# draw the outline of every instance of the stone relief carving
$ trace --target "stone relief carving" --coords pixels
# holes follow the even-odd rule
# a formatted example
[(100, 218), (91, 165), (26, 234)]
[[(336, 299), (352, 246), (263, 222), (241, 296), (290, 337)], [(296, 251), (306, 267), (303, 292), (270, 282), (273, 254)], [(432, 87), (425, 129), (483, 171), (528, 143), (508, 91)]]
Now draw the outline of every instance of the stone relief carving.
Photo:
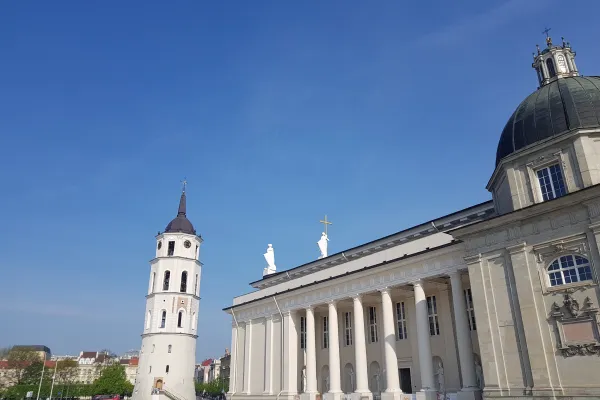
[(558, 337), (558, 349), (561, 354), (566, 357), (592, 355), (600, 355), (600, 340), (598, 329), (598, 319), (597, 321), (598, 308), (593, 306), (592, 300), (587, 296), (583, 301), (583, 306), (580, 306), (579, 301), (572, 295), (582, 288), (571, 288), (561, 292), (563, 296), (562, 304), (554, 302), (551, 307), (551, 311), (549, 317), (549, 321), (554, 324)]

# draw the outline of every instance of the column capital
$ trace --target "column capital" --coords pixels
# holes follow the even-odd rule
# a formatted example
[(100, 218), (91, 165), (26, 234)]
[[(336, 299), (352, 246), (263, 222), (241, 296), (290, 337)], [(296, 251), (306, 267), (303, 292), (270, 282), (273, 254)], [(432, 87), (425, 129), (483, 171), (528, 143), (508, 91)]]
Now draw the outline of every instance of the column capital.
[(452, 279), (453, 278), (458, 278), (460, 279), (461, 272), (458, 269), (448, 272), (448, 276)]
[(306, 311), (314, 311), (315, 306), (311, 304), (309, 306), (308, 304), (305, 308)]
[(507, 251), (512, 255), (519, 253), (525, 252), (526, 251), (527, 243), (525, 242), (521, 242), (523, 243), (518, 243), (518, 244), (506, 247)]
[(330, 305), (337, 306), (338, 302), (338, 300), (334, 299), (327, 301), (327, 304)]
[(475, 264), (480, 263), (482, 258), (481, 253), (478, 253), (478, 254), (467, 256), (463, 258), (467, 264)]
[(420, 279), (410, 282), (413, 286), (418, 286), (422, 287), (423, 285), (423, 279)]
[(385, 287), (378, 290), (378, 291), (383, 294), (384, 293), (390, 294), (392, 289), (391, 287)]

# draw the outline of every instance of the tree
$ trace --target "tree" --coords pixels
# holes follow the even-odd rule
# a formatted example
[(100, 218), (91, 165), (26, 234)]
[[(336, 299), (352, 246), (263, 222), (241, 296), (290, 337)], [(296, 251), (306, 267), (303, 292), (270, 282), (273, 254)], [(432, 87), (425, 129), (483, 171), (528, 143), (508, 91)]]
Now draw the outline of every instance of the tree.
[(133, 390), (133, 386), (127, 379), (125, 369), (122, 365), (116, 364), (105, 367), (102, 371), (100, 376), (94, 383), (94, 394), (117, 394), (130, 396)]
[[(31, 385), (38, 385), (42, 376), (42, 372), (44, 368), (43, 362), (39, 361), (35, 361), (26, 367), (23, 371), (20, 384)], [(43, 383), (51, 382), (52, 372), (47, 370), (44, 372)]]
[(8, 367), (13, 372), (15, 380), (17, 384), (21, 384), (24, 370), (33, 363), (41, 361), (39, 355), (35, 352), (29, 349), (23, 348), (13, 348), (9, 352), (7, 357), (7, 361)]
[(205, 393), (214, 396), (218, 395), (224, 392), (228, 392), (229, 389), (228, 380), (220, 378), (218, 378), (206, 383), (196, 383), (195, 385), (196, 393)]
[(78, 365), (76, 361), (69, 359), (58, 361), (57, 362), (56, 370), (57, 378), (60, 382), (68, 384), (74, 383), (78, 375)]

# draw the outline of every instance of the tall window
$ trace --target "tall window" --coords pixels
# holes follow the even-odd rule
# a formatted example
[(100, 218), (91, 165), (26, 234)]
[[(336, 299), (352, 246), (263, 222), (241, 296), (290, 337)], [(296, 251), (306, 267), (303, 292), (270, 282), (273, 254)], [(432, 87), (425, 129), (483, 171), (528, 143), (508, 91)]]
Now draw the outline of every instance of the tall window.
[(577, 282), (591, 280), (593, 279), (589, 260), (583, 257), (576, 255), (565, 255), (553, 261), (548, 268), (548, 273), (550, 284), (551, 286), (555, 286)]
[(152, 347), (151, 353), (154, 353), (155, 349), (155, 344), (153, 344)]
[(181, 275), (181, 281), (180, 288), (180, 292), (185, 293), (187, 290), (187, 271), (183, 271)]
[(151, 284), (151, 293), (154, 293), (155, 291), (155, 284), (156, 276), (156, 272), (154, 272), (152, 273)]
[(406, 317), (405, 306), (404, 302), (396, 303), (396, 309), (397, 331), (397, 340), (407, 339), (407, 334)]
[(168, 244), (168, 256), (172, 256), (174, 255), (175, 241), (169, 241)]
[(567, 193), (561, 169), (558, 163), (537, 171), (537, 175), (542, 196), (544, 201), (551, 200), (555, 198), (563, 196)]
[(377, 322), (376, 317), (376, 307), (370, 306), (369, 308), (368, 306), (369, 326), (369, 339), (370, 343), (376, 343), (378, 340)]
[(160, 325), (158, 326), (161, 328), (165, 328), (166, 322), (166, 310), (163, 310), (162, 312)]
[(300, 348), (305, 350), (306, 346), (306, 318), (304, 317), (300, 317)]
[(172, 351), (172, 345), (168, 345), (168, 353), (171, 353)]
[(323, 348), (326, 349), (329, 347), (329, 329), (328, 318), (329, 317), (325, 316), (323, 318)]
[(435, 336), (440, 334), (438, 316), (437, 309), (436, 296), (430, 296), (426, 298), (429, 319), (430, 335)]
[(198, 274), (195, 275), (194, 288), (194, 295), (198, 295), (197, 289), (198, 287)]
[(170, 276), (170, 271), (168, 270), (164, 272), (163, 289), (165, 291), (169, 290)]
[(169, 368), (170, 370), (169, 365), (166, 365), (166, 372), (168, 375), (169, 372)]
[(474, 310), (472, 295), (471, 288), (469, 288), (464, 290), (465, 302), (466, 302), (467, 314), (469, 321), (469, 327), (471, 331), (475, 331), (476, 329), (476, 324)]
[(551, 58), (548, 58), (546, 61), (548, 71), (549, 75), (549, 78), (556, 76), (556, 72), (555, 69), (554, 64)]
[(147, 313), (146, 328), (147, 329), (149, 329), (151, 322), (151, 312), (150, 309)]
[(178, 321), (177, 326), (178, 328), (182, 328), (183, 316), (183, 311), (179, 311), (178, 316)]
[(345, 312), (344, 315), (344, 326), (345, 338), (344, 342), (346, 346), (350, 346), (353, 344), (352, 325), (352, 313), (350, 312)]

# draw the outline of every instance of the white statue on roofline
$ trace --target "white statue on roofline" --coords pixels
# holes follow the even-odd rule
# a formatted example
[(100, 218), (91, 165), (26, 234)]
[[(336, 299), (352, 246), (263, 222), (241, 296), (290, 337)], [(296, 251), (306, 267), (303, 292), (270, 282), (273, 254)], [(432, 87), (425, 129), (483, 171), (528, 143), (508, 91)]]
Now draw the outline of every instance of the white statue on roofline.
[(318, 244), (321, 255), (319, 258), (323, 258), (327, 257), (327, 249), (328, 243), (327, 243), (329, 240), (327, 235), (324, 231), (319, 241), (316, 243)]
[(274, 250), (272, 244), (268, 244), (268, 247), (266, 253), (264, 253), (264, 257), (267, 263), (267, 267), (263, 269), (263, 276), (271, 274), (276, 272), (275, 258), (274, 254)]

